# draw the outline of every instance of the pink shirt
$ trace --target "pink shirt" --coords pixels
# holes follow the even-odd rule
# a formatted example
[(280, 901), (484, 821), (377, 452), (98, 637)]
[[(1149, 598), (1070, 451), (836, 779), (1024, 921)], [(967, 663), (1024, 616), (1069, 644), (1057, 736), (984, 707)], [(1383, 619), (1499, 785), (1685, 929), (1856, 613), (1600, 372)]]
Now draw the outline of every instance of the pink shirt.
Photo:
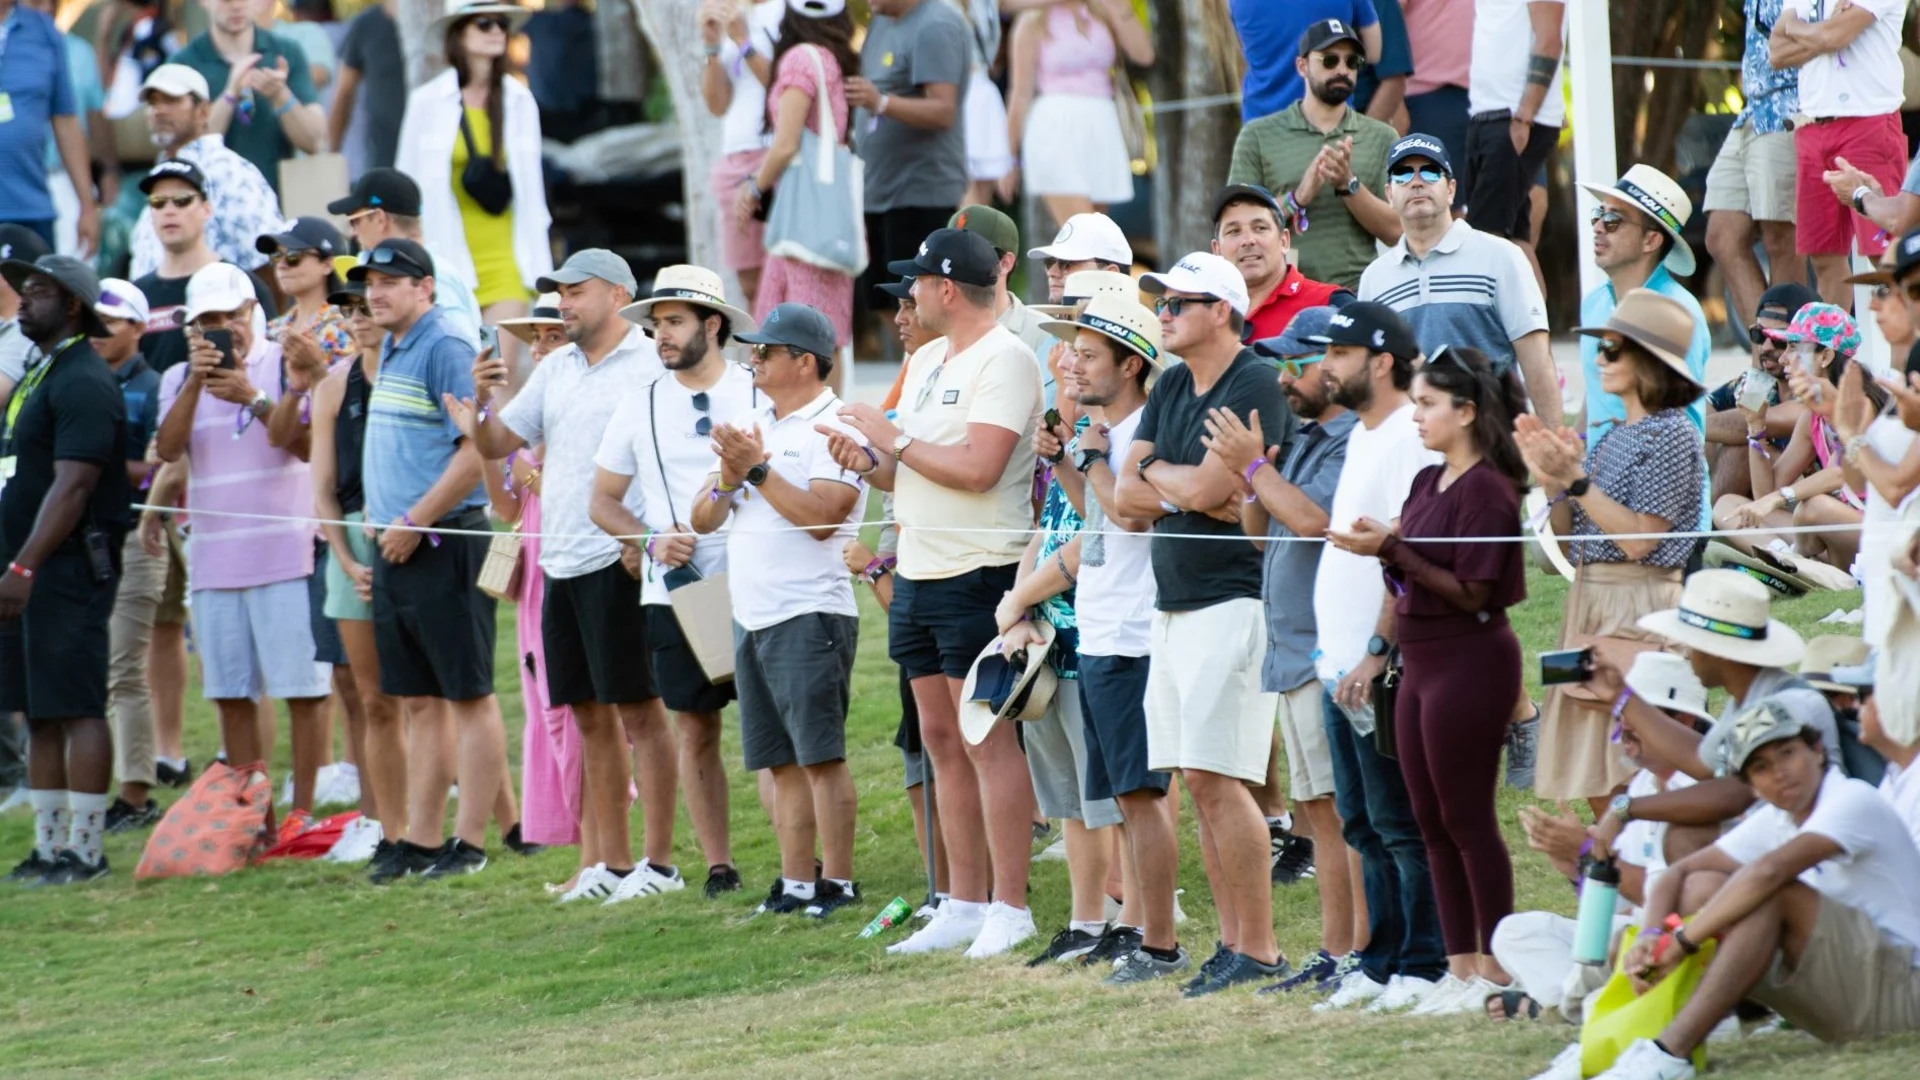
[(1413, 72), (1407, 77), (1406, 94), (1411, 95), (1429, 92), (1447, 86), (1468, 88), (1476, 0), (1400, 0), (1413, 55)]
[(1113, 90), (1111, 75), (1116, 56), (1115, 44), (1106, 24), (1082, 8), (1081, 15), (1089, 21), (1089, 27), (1084, 33), (1076, 21), (1072, 5), (1062, 4), (1048, 8), (1046, 15), (1046, 33), (1040, 45), (1037, 78), (1037, 93), (1111, 98)]
[[(831, 52), (817, 46), (803, 45), (788, 50), (782, 57), (766, 96), (769, 132), (777, 121), (779, 103), (785, 91), (790, 89), (799, 90), (809, 99), (805, 125), (808, 130), (819, 134), (817, 94), (822, 70), (829, 97), (829, 111), (841, 142), (847, 141), (848, 123), (848, 108), (845, 96), (845, 80), (837, 60)], [(809, 54), (818, 55), (822, 66), (817, 70)]]
[[(293, 454), (269, 446), (265, 420), (247, 420), (242, 427), (243, 407), (219, 399), (203, 390), (197, 403), (189, 445), (189, 505), (195, 513), (191, 534), (189, 575), (192, 589), (241, 589), (308, 577), (313, 568), (314, 505), (309, 466)], [(281, 347), (257, 337), (244, 363), (252, 385), (273, 397), (281, 393)], [(164, 419), (182, 390), (190, 365), (182, 362), (167, 370), (161, 381), (159, 415)], [(290, 520), (277, 521), (223, 516), (208, 510), (279, 516)]]

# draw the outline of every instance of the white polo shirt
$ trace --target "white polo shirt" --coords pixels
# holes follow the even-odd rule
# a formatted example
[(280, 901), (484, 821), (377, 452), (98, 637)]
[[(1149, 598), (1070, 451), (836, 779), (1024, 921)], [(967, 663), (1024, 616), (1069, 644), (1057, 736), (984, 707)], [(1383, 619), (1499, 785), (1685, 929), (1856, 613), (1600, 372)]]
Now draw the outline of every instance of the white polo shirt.
[[(726, 548), (734, 621), (747, 631), (758, 631), (812, 611), (858, 617), (851, 580), (842, 557), (842, 547), (858, 533), (865, 502), (857, 497), (838, 531), (825, 540), (799, 530), (750, 485), (735, 492)], [(844, 484), (857, 492), (864, 487), (858, 475), (837, 465), (828, 450), (828, 439), (814, 428), (824, 424), (865, 443), (864, 439), (835, 419), (842, 402), (829, 389), (783, 418), (776, 418), (771, 403), (734, 423), (738, 426), (756, 425), (769, 458), (770, 471), (802, 490), (819, 480)]]
[[(1904, 100), (1904, 70), (1898, 54), (1907, 0), (1852, 0), (1853, 6), (1874, 14), (1874, 21), (1847, 46), (1836, 52), (1815, 56), (1799, 69), (1798, 93), (1801, 112), (1814, 118), (1879, 116), (1900, 111)], [(1790, 8), (1804, 20), (1814, 24), (1831, 17), (1839, 4), (1834, 0), (1790, 0)]]
[[(615, 410), (594, 459), (596, 466), (633, 479), (627, 505), (631, 505), (636, 488), (640, 499), (636, 512), (648, 529), (661, 531), (690, 522), (692, 505), (716, 467), (709, 425), (754, 412), (757, 399), (749, 370), (728, 361), (719, 380), (699, 392), (686, 386), (673, 371), (628, 394)], [(698, 538), (692, 564), (703, 576), (709, 577), (727, 570), (725, 530)], [(669, 604), (663, 568), (655, 565), (642, 578), (642, 604)], [(709, 426), (709, 434), (700, 434), (701, 426)]]
[[(1527, 76), (1535, 44), (1529, 12), (1529, 0), (1478, 0), (1474, 3), (1471, 57), (1469, 71), (1469, 115), (1503, 109), (1517, 109), (1527, 86)], [(1565, 123), (1565, 105), (1562, 90), (1565, 64), (1556, 64), (1554, 75), (1542, 101), (1534, 122), (1557, 128)], [(1563, 43), (1566, 36), (1566, 22), (1563, 16), (1561, 37)], [(1564, 0), (1544, 0), (1548, 2), (1564, 4)]]
[[(631, 326), (619, 345), (591, 367), (579, 345), (571, 343), (540, 360), (524, 387), (499, 413), (500, 421), (531, 446), (546, 443), (542, 467), (542, 533), (540, 567), (550, 578), (569, 579), (597, 571), (619, 561), (620, 544), (591, 521), (589, 510), (595, 472), (594, 458), (616, 407), (662, 375), (664, 370), (653, 342), (636, 326)], [(638, 514), (639, 494), (630, 488), (626, 504)]]

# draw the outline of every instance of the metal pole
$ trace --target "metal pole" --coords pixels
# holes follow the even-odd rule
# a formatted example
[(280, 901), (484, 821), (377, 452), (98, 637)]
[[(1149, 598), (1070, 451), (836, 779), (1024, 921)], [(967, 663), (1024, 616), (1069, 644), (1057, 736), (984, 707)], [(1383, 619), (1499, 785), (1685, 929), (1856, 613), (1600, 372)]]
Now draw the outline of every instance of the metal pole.
[[(1608, 0), (1575, 0), (1567, 5), (1569, 58), (1566, 82), (1571, 92), (1570, 118), (1573, 134), (1575, 180), (1607, 186), (1619, 176), (1614, 147), (1615, 122), (1612, 93), (1612, 60)], [(1592, 245), (1583, 240), (1575, 245), (1580, 254), (1582, 296), (1604, 283), (1604, 276), (1593, 260)], [(1578, 212), (1575, 221), (1585, 222), (1597, 200), (1576, 186)]]

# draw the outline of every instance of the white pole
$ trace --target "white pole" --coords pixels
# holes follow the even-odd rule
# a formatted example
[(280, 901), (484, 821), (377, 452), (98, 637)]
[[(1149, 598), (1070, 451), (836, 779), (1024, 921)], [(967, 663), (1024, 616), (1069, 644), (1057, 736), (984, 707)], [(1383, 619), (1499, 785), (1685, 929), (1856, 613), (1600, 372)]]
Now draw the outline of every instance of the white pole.
[[(1611, 83), (1613, 72), (1608, 1), (1604, 0), (1572, 0), (1567, 5), (1567, 83), (1571, 91), (1570, 119), (1574, 136), (1574, 179), (1607, 187), (1619, 177), (1614, 146), (1615, 123)], [(1604, 276), (1593, 260), (1592, 246), (1581, 236), (1575, 245), (1581, 257), (1581, 291), (1583, 296), (1604, 283)], [(1597, 200), (1577, 187), (1578, 222), (1586, 222)]]

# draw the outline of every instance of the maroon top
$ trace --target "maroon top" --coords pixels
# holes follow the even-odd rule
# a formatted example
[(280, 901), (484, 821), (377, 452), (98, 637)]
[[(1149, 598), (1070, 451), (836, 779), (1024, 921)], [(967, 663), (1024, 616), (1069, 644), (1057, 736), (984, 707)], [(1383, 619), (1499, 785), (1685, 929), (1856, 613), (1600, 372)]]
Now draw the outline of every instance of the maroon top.
[[(1514, 484), (1483, 460), (1462, 474), (1444, 492), (1438, 488), (1446, 466), (1432, 465), (1416, 474), (1399, 519), (1398, 535), (1404, 539), (1381, 552), (1388, 579), (1399, 595), (1396, 605), (1401, 637), (1428, 638), (1480, 625), (1505, 622), (1505, 610), (1525, 599), (1525, 550), (1520, 543), (1445, 543), (1426, 538), (1519, 536), (1521, 527), (1521, 501)], [(1459, 586), (1480, 582), (1492, 583), (1482, 612), (1466, 610), (1458, 601)], [(1454, 626), (1412, 625), (1435, 619)]]

